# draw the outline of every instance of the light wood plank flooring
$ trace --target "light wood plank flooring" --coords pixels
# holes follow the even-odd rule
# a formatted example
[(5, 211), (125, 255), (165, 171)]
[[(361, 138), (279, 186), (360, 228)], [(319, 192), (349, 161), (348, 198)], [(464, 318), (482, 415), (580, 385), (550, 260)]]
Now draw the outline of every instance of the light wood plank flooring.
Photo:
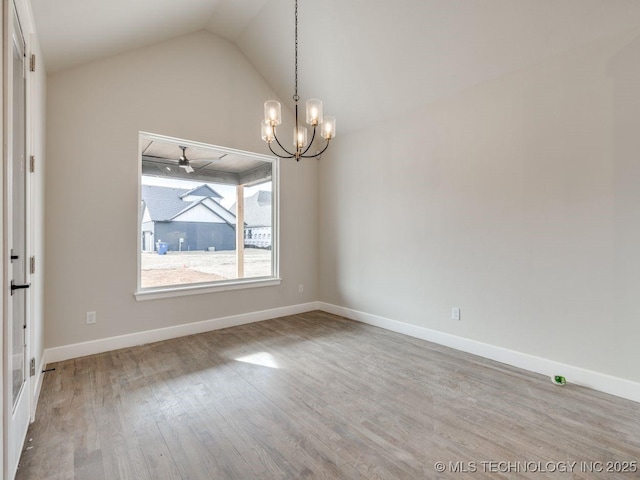
[[(31, 424), (17, 479), (152, 479), (393, 479), (470, 478), (640, 478), (638, 473), (611, 475), (580, 473), (581, 464), (575, 465), (573, 475), (493, 471), (507, 468), (506, 464), (480, 464), (484, 461), (507, 462), (522, 470), (530, 462), (577, 462), (640, 461), (640, 404), (571, 385), (555, 387), (548, 378), (322, 312), (313, 312), (51, 364), (57, 370), (46, 374), (35, 423)], [(476, 473), (453, 473), (448, 462), (476, 462)], [(433, 464), (445, 461), (446, 471), (438, 473)]]

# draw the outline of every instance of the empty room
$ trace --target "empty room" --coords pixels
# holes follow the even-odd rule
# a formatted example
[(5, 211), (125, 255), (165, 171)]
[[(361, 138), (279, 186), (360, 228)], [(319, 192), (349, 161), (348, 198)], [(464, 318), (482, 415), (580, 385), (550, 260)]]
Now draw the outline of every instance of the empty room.
[(635, 0), (83, 0), (4, 0), (2, 12), (2, 296), (2, 393), (1, 479), (184, 480), (523, 478), (640, 478), (640, 2)]

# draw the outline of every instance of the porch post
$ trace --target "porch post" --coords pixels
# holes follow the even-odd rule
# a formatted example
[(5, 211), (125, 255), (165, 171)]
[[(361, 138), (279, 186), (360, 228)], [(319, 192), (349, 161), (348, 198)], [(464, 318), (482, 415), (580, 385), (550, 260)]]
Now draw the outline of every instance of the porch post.
[(236, 190), (236, 250), (237, 272), (237, 278), (244, 278), (244, 202), (244, 185), (237, 185)]

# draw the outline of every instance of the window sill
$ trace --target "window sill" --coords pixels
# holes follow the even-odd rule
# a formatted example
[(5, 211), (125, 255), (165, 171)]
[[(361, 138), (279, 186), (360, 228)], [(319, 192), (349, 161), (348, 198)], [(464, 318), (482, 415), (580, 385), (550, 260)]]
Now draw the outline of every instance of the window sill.
[(225, 283), (197, 285), (175, 286), (145, 289), (135, 292), (134, 295), (137, 301), (142, 301), (201, 294), (211, 293), (234, 290), (281, 285), (281, 278), (265, 278), (260, 279), (238, 280)]

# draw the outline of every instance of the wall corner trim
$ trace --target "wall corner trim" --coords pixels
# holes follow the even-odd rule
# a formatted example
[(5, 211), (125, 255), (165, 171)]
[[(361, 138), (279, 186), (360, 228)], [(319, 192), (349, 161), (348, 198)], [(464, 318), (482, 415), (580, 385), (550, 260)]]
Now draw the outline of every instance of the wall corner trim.
[(45, 349), (43, 365), (56, 362), (144, 344), (226, 328), (257, 322), (279, 317), (298, 314), (319, 309), (317, 301), (307, 303), (288, 306), (207, 320), (117, 336)]
[(34, 380), (36, 384), (33, 393), (31, 413), (30, 420), (31, 423), (35, 421), (36, 412), (37, 410), (38, 402), (44, 379), (44, 375), (43, 371), (45, 368), (45, 357), (44, 353), (41, 357), (41, 361), (39, 365), (36, 366), (36, 372), (33, 382)]
[(640, 383), (547, 359), (449, 334), (344, 307), (318, 301), (318, 308), (323, 311), (382, 328), (424, 340), (506, 364), (551, 377), (559, 372), (568, 379), (569, 383), (586, 387), (640, 403)]

